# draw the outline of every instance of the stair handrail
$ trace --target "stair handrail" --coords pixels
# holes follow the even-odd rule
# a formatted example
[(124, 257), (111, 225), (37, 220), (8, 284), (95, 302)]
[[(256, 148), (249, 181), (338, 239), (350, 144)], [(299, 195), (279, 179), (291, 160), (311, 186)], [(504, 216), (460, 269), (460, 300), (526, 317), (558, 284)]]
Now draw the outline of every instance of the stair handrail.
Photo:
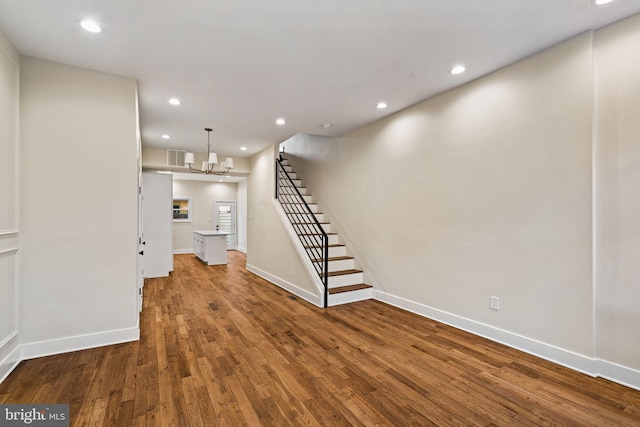
[[(301, 241), (316, 270), (324, 286), (324, 307), (328, 307), (328, 282), (329, 278), (328, 273), (328, 235), (324, 230), (322, 226), (286, 170), (282, 164), (282, 160), (286, 160), (281, 152), (275, 163), (275, 198), (279, 201), (298, 237)], [(292, 218), (300, 220), (303, 214), (305, 218), (311, 218), (314, 222), (301, 222), (293, 223)], [(311, 234), (303, 232), (308, 230), (301, 226), (314, 226), (314, 231), (320, 232)], [(304, 212), (297, 211), (290, 206), (294, 204), (304, 206)], [(285, 188), (289, 189), (289, 193), (284, 192)], [(312, 236), (322, 236), (318, 239)], [(290, 191), (292, 187), (296, 192)], [(282, 185), (283, 180), (286, 185)]]

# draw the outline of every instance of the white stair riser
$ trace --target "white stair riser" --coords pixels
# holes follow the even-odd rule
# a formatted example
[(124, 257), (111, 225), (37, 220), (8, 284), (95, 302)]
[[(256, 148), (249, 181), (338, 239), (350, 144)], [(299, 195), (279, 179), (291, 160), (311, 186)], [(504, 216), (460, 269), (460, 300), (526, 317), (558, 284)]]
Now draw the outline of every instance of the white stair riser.
[(361, 301), (373, 298), (373, 288), (368, 288), (359, 290), (334, 294), (328, 296), (328, 306), (333, 306), (359, 301)]
[(305, 187), (298, 187), (298, 192), (299, 190), (300, 194), (305, 195), (307, 194), (307, 188)]
[[(336, 246), (330, 246), (328, 249), (328, 258), (336, 257), (347, 256), (346, 250), (346, 246), (342, 245)], [(316, 246), (312, 249), (303, 243), (303, 245), (307, 251), (311, 259), (316, 259), (322, 257), (322, 250)]]
[[(315, 234), (315, 232), (314, 231), (314, 235), (309, 236), (305, 236), (305, 235), (300, 236), (303, 243), (306, 243), (306, 245), (310, 245), (310, 243), (314, 243), (317, 242), (322, 243), (322, 235)], [(328, 244), (331, 245), (340, 243), (337, 235), (328, 235)]]
[(297, 179), (297, 174), (294, 172), (288, 172), (288, 176), (293, 180)]
[(309, 203), (313, 203), (313, 197), (310, 195), (303, 195), (303, 200), (304, 198), (305, 202)]
[(334, 247), (329, 247), (328, 250), (328, 256), (331, 257), (346, 256), (346, 247), (344, 246), (338, 246)]
[(364, 280), (362, 271), (358, 273), (355, 273), (336, 276), (329, 277), (329, 288), (332, 288), (357, 284), (363, 283)]
[(354, 259), (348, 259), (346, 260), (339, 260), (331, 261), (331, 259), (328, 263), (328, 268), (329, 272), (354, 269)]
[(293, 184), (297, 187), (302, 187), (302, 181), (299, 179), (292, 179)]

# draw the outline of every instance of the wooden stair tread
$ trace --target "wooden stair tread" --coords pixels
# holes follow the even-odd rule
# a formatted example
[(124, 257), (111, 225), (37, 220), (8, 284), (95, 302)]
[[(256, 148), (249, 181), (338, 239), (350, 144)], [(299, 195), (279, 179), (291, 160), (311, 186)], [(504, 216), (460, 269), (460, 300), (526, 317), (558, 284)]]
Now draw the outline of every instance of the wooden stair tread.
[[(285, 212), (285, 214), (290, 215), (307, 215), (310, 213), (308, 212)], [(318, 215), (323, 214), (323, 212), (313, 212), (313, 215)]]
[[(346, 245), (342, 244), (329, 244), (328, 247), (343, 247)], [(305, 249), (320, 248), (322, 247), (320, 246), (305, 246), (304, 245)]]
[[(281, 204), (285, 204), (302, 205), (306, 203), (296, 202), (291, 202), (281, 201)], [(317, 205), (317, 203), (312, 202), (308, 202), (305, 204), (310, 205)]]
[[(297, 235), (302, 236), (309, 236), (322, 235), (322, 233), (300, 233)], [(325, 233), (329, 236), (330, 235), (337, 235), (337, 233)]]
[[(328, 260), (329, 261), (350, 260), (354, 259), (353, 257), (349, 256), (338, 256), (336, 257), (329, 257)], [(316, 258), (311, 260), (313, 262), (320, 262), (323, 260), (321, 259)]]
[(331, 277), (358, 273), (362, 273), (362, 270), (350, 269), (348, 270), (343, 270), (331, 272), (328, 273), (328, 276)]
[(362, 283), (364, 284), (358, 284), (338, 287), (329, 289), (328, 292), (331, 295), (340, 293), (353, 291), (371, 288), (373, 286)]

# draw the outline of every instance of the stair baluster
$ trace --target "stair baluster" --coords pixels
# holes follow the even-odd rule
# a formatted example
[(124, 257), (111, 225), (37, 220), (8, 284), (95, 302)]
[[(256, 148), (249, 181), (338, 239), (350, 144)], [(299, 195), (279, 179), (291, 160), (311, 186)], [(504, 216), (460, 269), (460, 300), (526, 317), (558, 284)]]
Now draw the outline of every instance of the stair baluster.
[(285, 159), (281, 156), (276, 161), (276, 196), (305, 248), (324, 286), (324, 307), (326, 308), (328, 304), (329, 285), (328, 258), (329, 238), (309, 205), (282, 164)]

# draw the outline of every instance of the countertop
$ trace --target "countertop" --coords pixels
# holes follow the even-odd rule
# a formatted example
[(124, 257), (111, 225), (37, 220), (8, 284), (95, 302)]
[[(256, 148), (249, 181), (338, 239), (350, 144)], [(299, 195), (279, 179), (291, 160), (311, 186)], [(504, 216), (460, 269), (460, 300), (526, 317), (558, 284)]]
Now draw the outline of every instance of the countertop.
[(193, 231), (193, 233), (196, 233), (205, 236), (225, 236), (229, 234), (230, 233), (217, 231), (211, 230), (206, 230), (204, 231)]

